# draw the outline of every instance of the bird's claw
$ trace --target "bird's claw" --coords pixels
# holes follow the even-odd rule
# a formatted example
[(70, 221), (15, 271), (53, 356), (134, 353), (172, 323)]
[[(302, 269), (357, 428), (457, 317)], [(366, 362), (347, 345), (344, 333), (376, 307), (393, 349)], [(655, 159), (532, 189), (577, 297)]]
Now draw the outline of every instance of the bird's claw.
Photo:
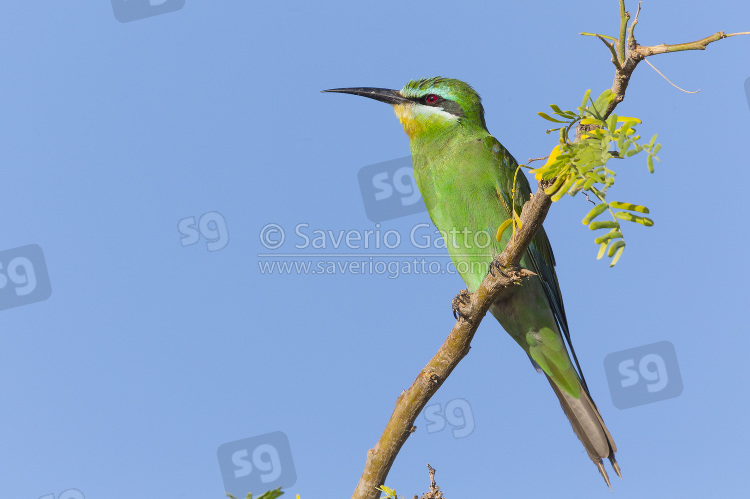
[(454, 318), (459, 319), (459, 318), (466, 319), (469, 315), (461, 308), (465, 308), (471, 301), (469, 291), (465, 289), (458, 294), (453, 298), (452, 303), (452, 307)]
[(495, 275), (492, 269), (497, 269), (500, 275), (507, 278), (509, 276), (503, 271), (507, 269), (507, 267), (501, 264), (497, 258), (494, 258), (491, 262), (489, 266), (488, 273), (494, 277)]

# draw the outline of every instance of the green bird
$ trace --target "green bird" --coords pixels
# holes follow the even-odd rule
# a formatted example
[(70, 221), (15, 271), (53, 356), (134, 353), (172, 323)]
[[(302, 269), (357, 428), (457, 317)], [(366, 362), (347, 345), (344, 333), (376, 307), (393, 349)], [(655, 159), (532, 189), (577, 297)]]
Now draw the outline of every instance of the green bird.
[[(518, 215), (531, 194), (529, 183), (513, 157), (487, 129), (480, 97), (470, 85), (455, 79), (434, 77), (411, 81), (399, 91), (379, 88), (341, 88), (323, 91), (358, 95), (391, 104), (409, 138), (415, 179), (433, 222), (443, 235), (452, 260), (471, 293), (476, 291), (485, 277), (495, 256), (501, 253), (512, 233), (506, 229), (499, 242), (496, 237), (499, 226), (515, 211)], [(617, 474), (622, 477), (615, 458), (616, 446), (588, 390), (572, 346), (560, 289), (554, 268), (555, 261), (547, 235), (541, 227), (521, 260), (521, 266), (536, 273), (492, 305), (490, 311), (502, 326), (530, 357), (535, 368), (544, 372), (575, 432), (610, 488), (610, 481), (601, 459), (608, 458)], [(571, 361), (563, 335), (575, 360), (576, 368)]]

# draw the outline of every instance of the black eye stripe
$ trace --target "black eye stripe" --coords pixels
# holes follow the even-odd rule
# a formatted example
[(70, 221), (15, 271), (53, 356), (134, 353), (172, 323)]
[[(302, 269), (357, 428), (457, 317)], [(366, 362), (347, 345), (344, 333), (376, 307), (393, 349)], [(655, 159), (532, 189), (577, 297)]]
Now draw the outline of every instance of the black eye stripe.
[[(419, 97), (409, 97), (413, 102), (427, 106), (440, 108), (449, 113), (459, 117), (464, 117), (465, 115), (464, 111), (458, 103), (452, 100), (444, 98), (436, 94), (429, 94)], [(435, 98), (430, 102), (428, 99), (433, 96)]]

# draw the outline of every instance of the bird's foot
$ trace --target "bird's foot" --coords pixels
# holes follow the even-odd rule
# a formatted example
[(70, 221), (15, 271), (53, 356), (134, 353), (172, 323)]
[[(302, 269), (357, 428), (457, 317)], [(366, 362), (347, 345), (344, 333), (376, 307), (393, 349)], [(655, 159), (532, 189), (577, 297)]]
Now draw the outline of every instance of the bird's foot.
[(459, 318), (466, 319), (470, 313), (466, 309), (467, 305), (469, 305), (471, 300), (470, 295), (467, 289), (459, 291), (461, 292), (455, 296), (452, 301), (452, 307), (454, 318), (459, 319)]
[(520, 284), (522, 279), (522, 278), (531, 276), (536, 274), (526, 269), (515, 265), (509, 265), (507, 266), (500, 263), (499, 257), (496, 256), (489, 265), (488, 274), (495, 277), (495, 270), (503, 277), (513, 280), (513, 284)]
[(503, 265), (502, 265), (497, 257), (494, 257), (489, 266), (488, 273), (494, 277), (495, 275), (493, 270), (497, 270), (502, 277), (508, 277), (508, 275), (503, 271), (509, 268)]

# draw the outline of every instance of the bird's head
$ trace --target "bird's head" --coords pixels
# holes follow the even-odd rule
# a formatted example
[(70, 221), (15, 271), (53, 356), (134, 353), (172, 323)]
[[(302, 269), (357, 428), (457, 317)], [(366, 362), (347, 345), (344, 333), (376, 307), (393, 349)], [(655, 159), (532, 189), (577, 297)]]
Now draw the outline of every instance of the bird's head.
[(487, 130), (480, 95), (469, 85), (459, 80), (440, 77), (432, 77), (408, 82), (400, 91), (387, 89), (366, 87), (362, 88), (344, 88), (325, 90), (324, 92), (346, 93), (363, 96), (393, 105), (396, 113), (410, 139), (441, 135), (457, 126), (475, 126)]

